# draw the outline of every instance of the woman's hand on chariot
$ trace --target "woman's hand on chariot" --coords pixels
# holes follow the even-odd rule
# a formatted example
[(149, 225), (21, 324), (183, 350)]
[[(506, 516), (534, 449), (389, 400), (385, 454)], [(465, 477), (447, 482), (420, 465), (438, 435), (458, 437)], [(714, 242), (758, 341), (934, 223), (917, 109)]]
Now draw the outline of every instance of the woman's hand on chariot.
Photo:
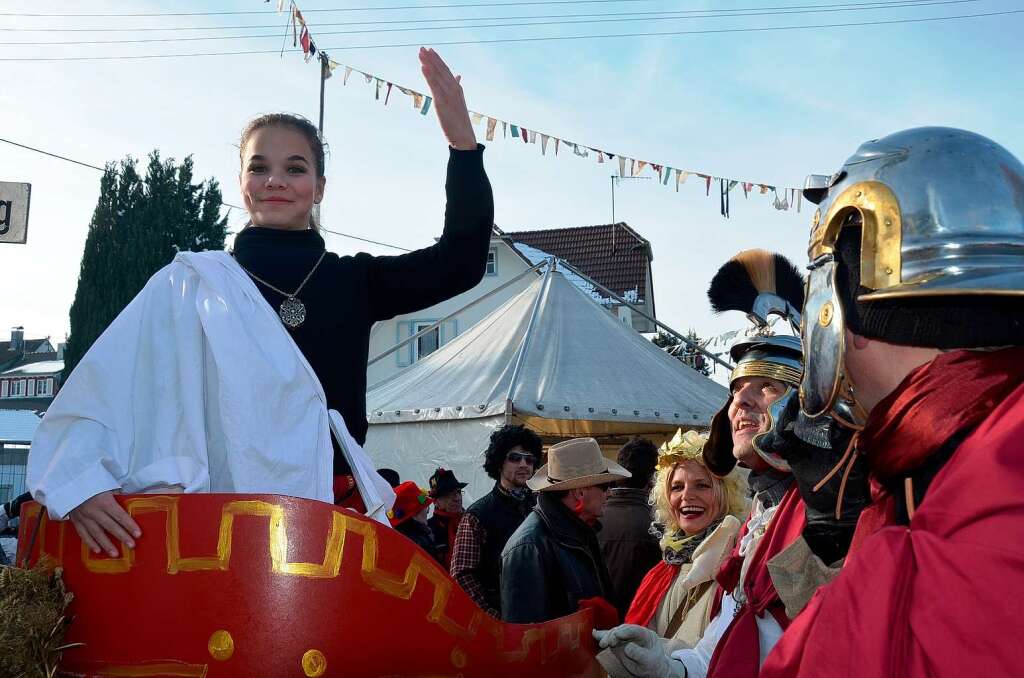
[(117, 557), (118, 553), (110, 537), (120, 541), (128, 548), (135, 548), (135, 540), (141, 536), (141, 531), (138, 525), (114, 498), (112, 491), (105, 491), (93, 496), (71, 511), (69, 517), (80, 537), (93, 553), (105, 552), (111, 557)]
[(419, 53), (421, 69), (430, 89), (434, 103), (434, 107), (443, 132), (450, 145), (457, 150), (476, 150), (477, 142), (460, 82), (462, 76), (454, 76), (446, 64), (433, 49), (421, 47)]

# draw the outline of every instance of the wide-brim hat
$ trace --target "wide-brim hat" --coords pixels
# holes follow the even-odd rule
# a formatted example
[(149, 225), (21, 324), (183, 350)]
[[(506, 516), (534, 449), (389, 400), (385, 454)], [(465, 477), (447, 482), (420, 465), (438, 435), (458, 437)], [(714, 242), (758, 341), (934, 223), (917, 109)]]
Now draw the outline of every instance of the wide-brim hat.
[(527, 483), (529, 489), (539, 492), (568, 490), (615, 482), (632, 476), (631, 472), (603, 455), (600, 446), (594, 438), (578, 438), (555, 444), (548, 451), (548, 463), (540, 467)]
[[(803, 369), (801, 341), (799, 337), (780, 335), (745, 338), (734, 344), (730, 351), (731, 356), (737, 363), (730, 376), (730, 385), (737, 379), (750, 376), (771, 378), (780, 381), (794, 389), (799, 387)], [(725, 476), (736, 466), (737, 461), (733, 454), (732, 427), (728, 417), (728, 410), (732, 400), (731, 394), (723, 406), (712, 418), (708, 440), (704, 447), (703, 454), (705, 465), (714, 475)]]
[(395, 487), (395, 502), (392, 508), (387, 514), (392, 527), (396, 527), (414, 517), (434, 502), (422, 488), (418, 487), (414, 481), (406, 481)]
[(464, 488), (469, 484), (467, 483), (458, 481), (453, 471), (442, 468), (438, 468), (428, 481), (430, 489), (429, 496), (435, 499)]

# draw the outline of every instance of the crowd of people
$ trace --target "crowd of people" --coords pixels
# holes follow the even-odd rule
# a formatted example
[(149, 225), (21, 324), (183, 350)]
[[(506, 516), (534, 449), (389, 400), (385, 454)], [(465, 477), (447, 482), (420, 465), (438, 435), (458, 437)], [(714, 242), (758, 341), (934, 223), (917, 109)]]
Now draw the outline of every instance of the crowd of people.
[[(33, 440), (26, 483), (53, 519), (69, 519), (87, 548), (113, 557), (145, 536), (114, 494), (149, 492), (277, 493), (335, 503), (389, 525), (423, 548), (483, 610), (508, 622), (541, 622), (588, 608), (594, 614), (598, 659), (611, 676), (750, 677), (1019, 675), (1024, 542), (1021, 538), (1024, 399), (1024, 166), (1006, 150), (978, 134), (945, 128), (917, 128), (866, 143), (833, 175), (809, 177), (803, 196), (818, 208), (813, 217), (806, 280), (792, 263), (764, 249), (744, 251), (721, 266), (707, 292), (715, 312), (740, 311), (755, 324), (730, 350), (729, 394), (706, 434), (683, 430), (659, 448), (639, 438), (624, 445), (613, 462), (591, 438), (564, 440), (548, 447), (529, 429), (511, 424), (493, 432), (482, 462), (494, 489), (463, 510), (463, 485), (449, 469), (437, 468), (425, 489), (386, 470), (375, 472), (366, 453), (365, 372), (370, 327), (378, 320), (432, 305), (474, 287), (484, 274), (495, 206), (459, 81), (433, 50), (421, 50), (420, 60), (449, 149), (443, 234), (433, 246), (391, 258), (327, 253), (313, 214), (326, 189), (324, 146), (314, 126), (300, 117), (276, 113), (251, 121), (241, 137), (239, 184), (251, 220), (229, 252), (181, 253), (154, 277), (89, 350), (54, 400)], [(783, 317), (800, 336), (773, 333), (770, 316)]]

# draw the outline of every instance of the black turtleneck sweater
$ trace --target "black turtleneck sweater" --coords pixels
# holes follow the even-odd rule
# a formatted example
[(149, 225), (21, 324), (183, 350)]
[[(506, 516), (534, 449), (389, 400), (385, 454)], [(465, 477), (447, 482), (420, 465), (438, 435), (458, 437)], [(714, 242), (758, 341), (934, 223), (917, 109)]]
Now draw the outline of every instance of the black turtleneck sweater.
[[(445, 189), (447, 200), (443, 233), (437, 244), (399, 256), (373, 256), (365, 253), (341, 257), (329, 252), (297, 297), (306, 306), (306, 320), (297, 328), (286, 328), (321, 381), (329, 408), (338, 410), (354, 438), (363, 445), (367, 431), (365, 400), (370, 327), (374, 322), (429, 307), (472, 288), (483, 278), (493, 222), (493, 199), (490, 184), (483, 168), (482, 145), (473, 151), (450, 150)], [(309, 272), (325, 248), (324, 239), (314, 230), (293, 231), (249, 226), (236, 236), (233, 255), (244, 268), (283, 291), (293, 292)], [(256, 285), (275, 312), (285, 298), (257, 281)], [(335, 444), (335, 474), (349, 471)]]

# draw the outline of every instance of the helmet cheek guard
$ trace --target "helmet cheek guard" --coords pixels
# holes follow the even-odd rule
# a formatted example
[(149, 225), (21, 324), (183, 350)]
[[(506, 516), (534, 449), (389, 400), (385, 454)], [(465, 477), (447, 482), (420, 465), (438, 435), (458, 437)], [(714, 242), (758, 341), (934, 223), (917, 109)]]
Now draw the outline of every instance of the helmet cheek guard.
[(717, 476), (724, 477), (733, 470), (736, 465), (737, 461), (733, 454), (732, 428), (728, 415), (728, 411), (733, 399), (731, 395), (722, 408), (712, 419), (708, 439), (703, 448), (703, 460), (706, 467)]

